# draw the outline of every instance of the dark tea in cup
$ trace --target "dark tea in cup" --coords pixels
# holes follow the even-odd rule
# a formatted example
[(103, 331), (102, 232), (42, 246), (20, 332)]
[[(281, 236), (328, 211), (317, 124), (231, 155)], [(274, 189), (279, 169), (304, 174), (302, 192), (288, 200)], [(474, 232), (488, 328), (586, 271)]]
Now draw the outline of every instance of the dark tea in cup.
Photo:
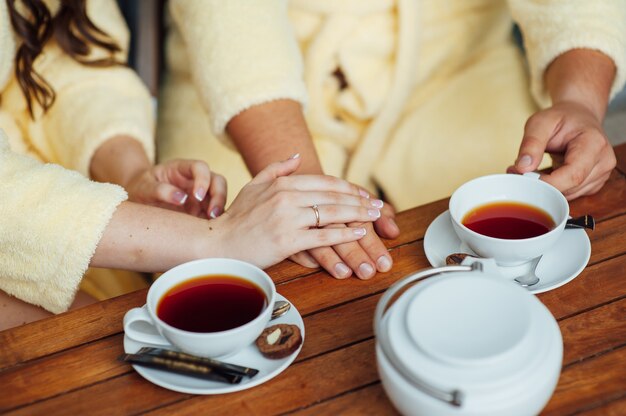
[(555, 222), (547, 212), (540, 208), (528, 204), (517, 202), (494, 202), (478, 206), (470, 211), (462, 218), (462, 224), (468, 228), (480, 234), (490, 237), (504, 239), (523, 239), (536, 237), (544, 234), (555, 228)]
[(236, 276), (228, 275), (206, 275), (183, 281), (172, 287), (162, 296), (158, 303), (157, 310), (157, 316), (166, 323), (176, 328), (187, 331), (203, 333), (224, 331), (238, 327), (247, 323), (258, 317), (267, 305), (267, 300), (263, 290), (253, 282)]

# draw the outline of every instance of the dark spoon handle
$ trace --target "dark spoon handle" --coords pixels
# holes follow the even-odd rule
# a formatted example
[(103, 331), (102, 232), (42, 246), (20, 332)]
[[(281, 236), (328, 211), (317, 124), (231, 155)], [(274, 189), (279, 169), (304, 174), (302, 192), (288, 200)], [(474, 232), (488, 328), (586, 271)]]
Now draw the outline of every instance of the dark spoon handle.
[(565, 226), (566, 229), (575, 229), (584, 228), (592, 230), (596, 229), (595, 228), (595, 222), (594, 218), (590, 215), (584, 215), (579, 217), (568, 219)]

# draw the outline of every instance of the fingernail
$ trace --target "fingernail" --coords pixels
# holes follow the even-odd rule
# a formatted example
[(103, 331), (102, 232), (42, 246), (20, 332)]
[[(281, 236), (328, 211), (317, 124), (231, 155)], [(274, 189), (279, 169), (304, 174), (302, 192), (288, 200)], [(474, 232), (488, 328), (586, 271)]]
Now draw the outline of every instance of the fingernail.
[(205, 192), (203, 188), (198, 188), (195, 193), (195, 197), (198, 201), (202, 201), (203, 200), (205, 196)]
[(527, 167), (531, 165), (532, 161), (532, 160), (531, 156), (527, 155), (521, 155), (523, 156), (519, 157), (516, 163), (517, 166), (520, 167)]
[(188, 195), (181, 191), (175, 191), (173, 194), (173, 199), (177, 202), (182, 205), (183, 204), (186, 202)]
[(361, 189), (359, 189), (359, 194), (363, 197), (368, 199), (370, 198), (370, 194), (367, 192)]
[(359, 267), (360, 276), (364, 278), (372, 277), (375, 272), (374, 269), (370, 264), (366, 263), (362, 263)]
[(388, 220), (390, 225), (395, 228), (396, 232), (399, 232), (399, 228), (396, 223), (393, 219), (389, 218), (389, 220)]
[(342, 277), (346, 277), (350, 274), (350, 270), (345, 264), (340, 262), (335, 265), (335, 270), (337, 274), (337, 276)]
[(385, 255), (378, 257), (377, 263), (377, 267), (379, 271), (384, 272), (389, 271), (391, 268), (392, 264), (390, 259)]
[(368, 211), (368, 215), (372, 218), (376, 219), (380, 217), (381, 215), (380, 211), (377, 209), (369, 209)]
[(377, 199), (374, 199), (370, 201), (371, 205), (376, 208), (382, 208), (384, 204), (385, 203), (381, 200)]
[(362, 236), (366, 235), (366, 229), (364, 228), (354, 228), (353, 231), (357, 236)]
[(289, 160), (296, 159), (300, 157), (300, 154), (298, 153), (296, 153), (294, 154), (287, 159)]
[(209, 216), (210, 216), (211, 219), (214, 219), (218, 217), (222, 212), (220, 208), (218, 207), (214, 207), (210, 212)]

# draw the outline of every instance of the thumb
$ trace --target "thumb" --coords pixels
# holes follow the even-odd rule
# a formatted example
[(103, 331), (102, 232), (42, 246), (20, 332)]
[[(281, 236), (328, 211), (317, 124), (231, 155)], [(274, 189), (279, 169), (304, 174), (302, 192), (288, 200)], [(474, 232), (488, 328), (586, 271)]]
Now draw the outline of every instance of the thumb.
[(525, 173), (537, 169), (542, 160), (545, 151), (549, 141), (558, 133), (560, 121), (560, 117), (554, 112), (547, 111), (534, 114), (527, 122), (524, 129), (524, 136), (520, 145), (518, 155), (513, 168), (519, 173)]
[(257, 184), (271, 181), (281, 176), (287, 176), (295, 172), (301, 164), (300, 154), (296, 153), (287, 160), (271, 164), (257, 174), (251, 182)]

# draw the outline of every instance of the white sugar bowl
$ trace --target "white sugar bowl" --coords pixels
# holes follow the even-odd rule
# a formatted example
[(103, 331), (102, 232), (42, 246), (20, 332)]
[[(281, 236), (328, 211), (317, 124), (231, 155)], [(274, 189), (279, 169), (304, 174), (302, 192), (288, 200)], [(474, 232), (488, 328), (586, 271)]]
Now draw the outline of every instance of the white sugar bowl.
[[(405, 415), (536, 415), (543, 409), (554, 391), (560, 374), (563, 350), (562, 338), (558, 325), (549, 311), (536, 297), (520, 286), (488, 272), (490, 264), (485, 261), (475, 261), (472, 265), (450, 266), (426, 270), (407, 277), (391, 286), (380, 300), (375, 313), (376, 354), (378, 371), (385, 391), (396, 408)], [(432, 276), (436, 276), (408, 288), (410, 284)], [(388, 307), (390, 301), (395, 298), (395, 302)]]

